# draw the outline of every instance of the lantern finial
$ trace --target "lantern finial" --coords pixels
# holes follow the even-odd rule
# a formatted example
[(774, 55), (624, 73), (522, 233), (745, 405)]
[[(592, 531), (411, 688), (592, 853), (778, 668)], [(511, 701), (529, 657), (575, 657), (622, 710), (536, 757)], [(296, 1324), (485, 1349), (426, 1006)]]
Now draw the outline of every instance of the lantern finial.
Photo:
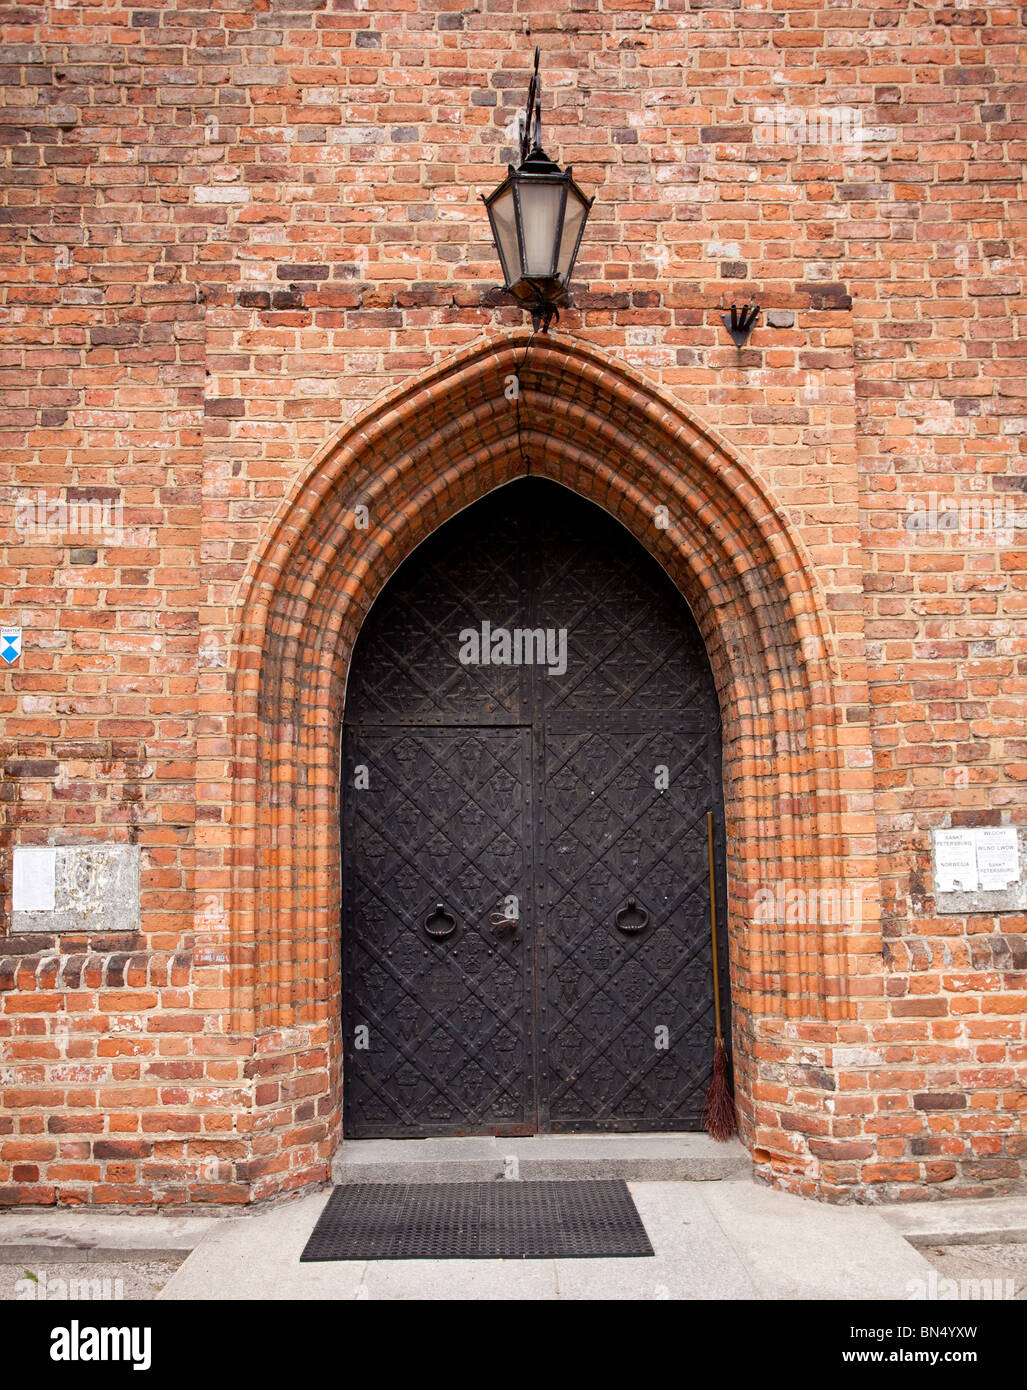
[(534, 69), (529, 84), (524, 120), (521, 132), (520, 150), (522, 163), (527, 160), (531, 152), (537, 150), (541, 152), (541, 81), (539, 68), (540, 62), (540, 46), (536, 46), (534, 56)]

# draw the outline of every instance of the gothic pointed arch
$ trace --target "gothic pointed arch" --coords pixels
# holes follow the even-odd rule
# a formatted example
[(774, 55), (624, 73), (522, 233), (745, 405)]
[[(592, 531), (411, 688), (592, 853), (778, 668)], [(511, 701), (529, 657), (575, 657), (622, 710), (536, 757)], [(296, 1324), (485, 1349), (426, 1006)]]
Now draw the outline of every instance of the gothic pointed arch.
[[(793, 1022), (845, 1017), (849, 992), (845, 932), (840, 924), (763, 922), (753, 890), (780, 882), (843, 884), (848, 873), (836, 641), (816, 575), (797, 535), (763, 485), (726, 444), (631, 370), (573, 339), (520, 333), (482, 342), (382, 400), (348, 425), (321, 454), (287, 500), (246, 583), (237, 641), (235, 754), (240, 787), (233, 815), (233, 1000), (237, 1014), (259, 1030), (320, 1023), (329, 1039), (338, 1013), (340, 868), (338, 817), (339, 739), (350, 653), (364, 617), (384, 583), (406, 556), (441, 523), (491, 490), (526, 473), (541, 474), (598, 503), (626, 526), (665, 569), (689, 604), (706, 642), (721, 702), (728, 839), (729, 924), (736, 1031), (773, 1034)], [(755, 1046), (738, 1048), (743, 1096)]]

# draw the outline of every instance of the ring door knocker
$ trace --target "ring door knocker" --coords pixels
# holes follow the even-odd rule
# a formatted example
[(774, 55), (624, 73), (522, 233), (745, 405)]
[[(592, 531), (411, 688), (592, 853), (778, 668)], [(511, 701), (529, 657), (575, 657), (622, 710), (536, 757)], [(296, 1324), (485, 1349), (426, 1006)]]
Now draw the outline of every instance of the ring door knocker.
[(634, 898), (629, 898), (625, 907), (618, 911), (615, 917), (615, 925), (619, 931), (627, 935), (634, 935), (644, 930), (649, 920), (649, 914), (643, 907), (639, 906)]
[(426, 917), (423, 923), (423, 928), (428, 935), (437, 940), (443, 940), (452, 935), (455, 930), (456, 924), (455, 918), (446, 909), (441, 900)]

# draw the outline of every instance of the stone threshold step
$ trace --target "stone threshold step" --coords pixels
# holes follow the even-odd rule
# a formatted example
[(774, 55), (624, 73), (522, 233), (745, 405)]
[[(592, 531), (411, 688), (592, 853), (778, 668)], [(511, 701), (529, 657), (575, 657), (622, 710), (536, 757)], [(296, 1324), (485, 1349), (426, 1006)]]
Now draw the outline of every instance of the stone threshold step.
[(101, 1211), (77, 1212), (62, 1210), (23, 1212), (13, 1209), (0, 1214), (0, 1265), (22, 1264), (45, 1260), (68, 1263), (91, 1263), (184, 1258), (199, 1244), (204, 1235), (218, 1223), (218, 1217), (178, 1217), (138, 1214), (109, 1214)]
[(944, 1199), (911, 1203), (900, 1206), (883, 1206), (878, 1208), (881, 1216), (912, 1245), (919, 1248), (928, 1248), (937, 1245), (1010, 1244), (1027, 1243), (1027, 1196), (968, 1199)]
[(624, 1178), (639, 1181), (714, 1181), (747, 1177), (751, 1172), (751, 1159), (737, 1139), (721, 1144), (706, 1134), (580, 1134), (495, 1138), (489, 1137), (355, 1140), (342, 1142), (332, 1163), (332, 1182), (410, 1182)]

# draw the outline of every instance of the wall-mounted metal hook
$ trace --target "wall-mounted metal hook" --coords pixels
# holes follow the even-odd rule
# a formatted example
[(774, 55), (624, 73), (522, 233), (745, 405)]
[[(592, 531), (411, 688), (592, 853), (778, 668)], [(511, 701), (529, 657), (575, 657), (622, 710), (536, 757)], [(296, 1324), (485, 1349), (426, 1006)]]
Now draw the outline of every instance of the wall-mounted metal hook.
[(761, 311), (757, 304), (745, 304), (740, 308), (733, 302), (730, 307), (730, 314), (722, 314), (722, 320), (736, 346), (740, 348), (745, 344), (756, 323)]

